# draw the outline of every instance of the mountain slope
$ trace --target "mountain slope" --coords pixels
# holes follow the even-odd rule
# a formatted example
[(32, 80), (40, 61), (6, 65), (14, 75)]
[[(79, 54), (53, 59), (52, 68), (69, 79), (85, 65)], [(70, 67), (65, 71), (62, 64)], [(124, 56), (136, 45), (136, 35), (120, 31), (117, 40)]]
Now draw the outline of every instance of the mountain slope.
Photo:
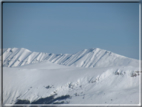
[[(22, 101), (26, 100), (33, 104), (93, 104), (133, 104), (138, 105), (139, 101), (139, 93), (140, 95), (139, 89), (140, 77), (138, 72), (139, 68), (138, 60), (133, 59), (129, 58), (104, 50), (98, 48), (94, 49), (86, 49), (72, 55), (68, 54), (58, 54), (46, 53), (32, 52), (26, 49), (22, 48), (21, 49), (15, 48), (4, 49), (3, 57), (4, 61), (3, 74), (3, 94), (4, 98), (3, 98), (5, 106), (9, 106), (5, 104), (11, 104), (20, 103), (17, 101)], [(48, 103), (49, 98), (53, 100)]]
[[(39, 100), (41, 100), (41, 101), (45, 98), (55, 95), (55, 98), (58, 98), (62, 96), (66, 96), (67, 95), (72, 97), (68, 99), (57, 100), (53, 103), (58, 103), (64, 101), (65, 105), (66, 103), (73, 104), (138, 104), (139, 102), (139, 75), (132, 77), (132, 73), (133, 73), (139, 69), (135, 67), (126, 66), (124, 67), (117, 67), (95, 68), (88, 68), (76, 67), (64, 66), (52, 63), (47, 61), (43, 61), (43, 62), (36, 63), (18, 67), (14, 68), (10, 68), (6, 67), (3, 68), (4, 74), (3, 73), (4, 78), (3, 83), (4, 93), (3, 91), (4, 100), (4, 104), (14, 104), (19, 100), (17, 99), (25, 100), (25, 99), (30, 101), (31, 102), (35, 102)], [(44, 102), (41, 102), (37, 104), (44, 104)]]
[(22, 48), (21, 49), (15, 48), (7, 48), (9, 49), (4, 49), (3, 54), (3, 65), (6, 67), (15, 67), (24, 65), (28, 64), (35, 63), (46, 60), (51, 62), (54, 63), (68, 66), (83, 67), (87, 68), (100, 67), (118, 66), (137, 66), (138, 68), (138, 60), (133, 59), (129, 58), (113, 53), (112, 52), (97, 48), (93, 49), (85, 49), (77, 53), (71, 55), (69, 54), (60, 54), (48, 53), (36, 52), (32, 52), (26, 49)]

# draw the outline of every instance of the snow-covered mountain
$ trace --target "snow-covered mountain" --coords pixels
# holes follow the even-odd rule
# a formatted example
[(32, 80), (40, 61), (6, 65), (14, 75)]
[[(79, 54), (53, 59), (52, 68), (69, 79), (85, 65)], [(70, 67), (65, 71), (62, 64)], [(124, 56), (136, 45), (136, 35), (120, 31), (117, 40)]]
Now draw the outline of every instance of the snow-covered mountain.
[(140, 85), (139, 87), (140, 81), (140, 77), (138, 60), (133, 59), (129, 58), (104, 50), (98, 48), (94, 49), (86, 49), (72, 55), (66, 54), (58, 54), (44, 53), (32, 52), (26, 49), (22, 48), (21, 49), (15, 48), (4, 49), (3, 58), (4, 63), (3, 72), (3, 98), (5, 106), (9, 106), (9, 104), (15, 105), (15, 103), (20, 104), (65, 104), (102, 104), (100, 105), (106, 104), (110, 106), (113, 104), (115, 104), (119, 106), (123, 104), (133, 104), (134, 107), (140, 105), (140, 101), (139, 97), (140, 93)]
[(46, 60), (51, 62), (54, 63), (68, 66), (83, 67), (87, 68), (98, 67), (103, 67), (120, 66), (129, 66), (133, 65), (134, 66), (138, 66), (138, 60), (133, 59), (129, 58), (113, 53), (112, 52), (97, 48), (91, 49), (85, 49), (81, 51), (71, 55), (72, 54), (60, 54), (48, 53), (36, 52), (32, 52), (27, 49), (21, 48), (22, 49), (14, 48), (3, 49), (3, 65), (6, 67), (14, 67), (21, 66), (26, 64), (37, 63), (37, 62)]

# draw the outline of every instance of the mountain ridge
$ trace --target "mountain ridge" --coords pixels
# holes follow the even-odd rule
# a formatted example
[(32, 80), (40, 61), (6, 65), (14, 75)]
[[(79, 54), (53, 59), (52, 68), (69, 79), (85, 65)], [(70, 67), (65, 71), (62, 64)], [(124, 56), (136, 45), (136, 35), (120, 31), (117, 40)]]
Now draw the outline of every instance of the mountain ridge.
[(3, 49), (3, 66), (6, 67), (13, 67), (22, 66), (28, 64), (40, 62), (46, 60), (47, 60), (50, 62), (62, 65), (68, 66), (83, 67), (87, 68), (100, 67), (117, 66), (138, 66), (138, 60), (130, 58), (114, 53), (113, 52), (98, 48), (94, 48), (86, 49), (80, 51), (74, 54), (57, 54), (51, 53), (37, 52), (33, 52), (27, 49), (23, 48), (6, 48), (8, 49)]

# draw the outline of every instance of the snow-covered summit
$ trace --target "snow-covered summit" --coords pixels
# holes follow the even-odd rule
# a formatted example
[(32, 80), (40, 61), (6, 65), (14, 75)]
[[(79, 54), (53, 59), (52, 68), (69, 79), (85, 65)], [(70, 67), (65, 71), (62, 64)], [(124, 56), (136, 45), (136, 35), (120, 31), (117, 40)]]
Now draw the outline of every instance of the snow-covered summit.
[(85, 49), (76, 53), (71, 55), (72, 54), (57, 54), (51, 53), (35, 52), (31, 52), (30, 50), (23, 48), (9, 48), (3, 50), (3, 65), (6, 67), (14, 67), (21, 66), (32, 63), (35, 63), (46, 60), (53, 63), (69, 66), (82, 67), (88, 68), (97, 67), (101, 67), (118, 66), (134, 66), (138, 67), (138, 60), (137, 60), (130, 58), (125, 57), (114, 53), (109, 51), (98, 48)]

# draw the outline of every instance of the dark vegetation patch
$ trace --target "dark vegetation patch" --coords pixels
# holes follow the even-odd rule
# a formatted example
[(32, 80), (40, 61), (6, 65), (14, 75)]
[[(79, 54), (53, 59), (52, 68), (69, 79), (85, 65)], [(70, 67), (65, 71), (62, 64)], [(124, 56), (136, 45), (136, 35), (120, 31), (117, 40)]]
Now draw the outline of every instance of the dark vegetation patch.
[(54, 88), (53, 84), (52, 86), (49, 85), (45, 87), (46, 89), (53, 88)]
[(141, 72), (139, 71), (134, 71), (133, 73), (132, 71), (131, 77), (135, 77), (140, 75)]
[(60, 101), (61, 100), (67, 99), (72, 97), (69, 95), (64, 95), (59, 97), (58, 97), (54, 99), (54, 102), (58, 100)]
[(60, 100), (64, 100), (72, 97), (69, 95), (65, 95), (54, 98), (56, 96), (54, 95), (51, 96), (43, 98), (41, 98), (32, 102), (31, 102), (28, 100), (24, 100), (18, 99), (16, 103), (14, 104), (66, 104), (70, 103), (66, 101), (67, 102), (63, 101)]
[(24, 100), (18, 99), (16, 103), (14, 104), (30, 104), (30, 101), (28, 100)]
[(31, 104), (52, 104), (52, 102), (54, 99), (54, 95), (44, 98), (41, 98), (35, 101), (31, 102)]

